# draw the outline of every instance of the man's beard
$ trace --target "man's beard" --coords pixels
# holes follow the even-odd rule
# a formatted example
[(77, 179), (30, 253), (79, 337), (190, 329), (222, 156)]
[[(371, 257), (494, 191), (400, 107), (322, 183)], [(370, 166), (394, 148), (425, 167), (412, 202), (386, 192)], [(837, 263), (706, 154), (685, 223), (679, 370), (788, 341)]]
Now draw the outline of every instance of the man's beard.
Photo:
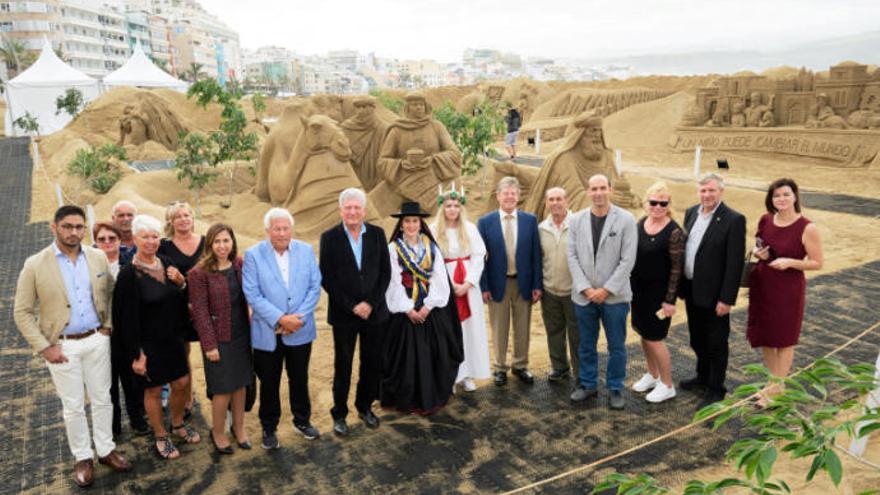
[(602, 157), (604, 150), (601, 145), (591, 144), (588, 146), (583, 148), (582, 151), (585, 157), (589, 160), (598, 160)]

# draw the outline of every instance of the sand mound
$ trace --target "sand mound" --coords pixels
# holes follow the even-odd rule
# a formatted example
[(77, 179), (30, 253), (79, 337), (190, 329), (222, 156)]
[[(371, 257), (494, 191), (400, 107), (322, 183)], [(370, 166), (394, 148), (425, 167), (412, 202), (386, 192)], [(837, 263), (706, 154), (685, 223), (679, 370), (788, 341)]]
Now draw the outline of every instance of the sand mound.
[(718, 75), (710, 74), (708, 75), (684, 76), (639, 76), (621, 80), (613, 79), (602, 81), (580, 82), (562, 82), (558, 81), (547, 83), (551, 88), (556, 90), (576, 88), (615, 89), (621, 89), (635, 87), (640, 87), (670, 91), (674, 92), (701, 88), (706, 86), (719, 77)]
[(788, 78), (797, 77), (800, 72), (800, 69), (790, 66), (784, 65), (782, 66), (770, 68), (760, 73), (760, 75), (765, 76), (769, 78), (776, 79), (784, 79)]
[(687, 92), (679, 92), (664, 98), (649, 102), (638, 104), (620, 111), (606, 118), (604, 122), (605, 135), (608, 146), (612, 148), (645, 147), (665, 147), (670, 135), (680, 121), (682, 116), (693, 100), (693, 95)]
[[(427, 102), (435, 109), (440, 107), (444, 102), (448, 101), (454, 105), (463, 97), (474, 91), (475, 87), (472, 85), (467, 86), (445, 86), (433, 88), (420, 88), (418, 91), (424, 94)], [(386, 90), (389, 95), (398, 98), (404, 98), (409, 91), (407, 90)]]

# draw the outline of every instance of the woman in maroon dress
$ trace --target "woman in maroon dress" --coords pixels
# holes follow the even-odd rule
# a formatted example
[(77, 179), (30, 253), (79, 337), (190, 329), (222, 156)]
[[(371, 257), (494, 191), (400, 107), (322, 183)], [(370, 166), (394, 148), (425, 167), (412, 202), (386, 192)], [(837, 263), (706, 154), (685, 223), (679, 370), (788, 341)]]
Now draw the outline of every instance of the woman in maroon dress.
[[(768, 213), (761, 217), (756, 235), (756, 246), (753, 252), (758, 262), (749, 279), (749, 300), (747, 338), (753, 348), (761, 347), (765, 365), (774, 377), (786, 377), (792, 365), (795, 346), (798, 342), (804, 313), (806, 280), (803, 271), (821, 269), (823, 258), (820, 236), (817, 227), (802, 215), (797, 184), (792, 179), (782, 178), (773, 182), (768, 189), (765, 204)], [(766, 405), (767, 399), (781, 392), (781, 384), (766, 388), (760, 402)]]

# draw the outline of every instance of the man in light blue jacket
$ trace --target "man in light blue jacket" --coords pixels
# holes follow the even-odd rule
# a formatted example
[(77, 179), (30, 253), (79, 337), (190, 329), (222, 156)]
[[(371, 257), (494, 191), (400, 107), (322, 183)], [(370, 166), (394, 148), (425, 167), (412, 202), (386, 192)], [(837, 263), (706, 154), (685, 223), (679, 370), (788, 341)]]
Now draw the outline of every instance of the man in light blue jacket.
[(316, 337), (316, 330), (314, 312), (320, 296), (321, 275), (312, 246), (292, 239), (293, 218), (287, 210), (280, 208), (271, 208), (264, 217), (264, 224), (268, 238), (246, 251), (243, 272), (243, 291), (252, 310), (251, 334), (255, 371), (260, 381), (260, 403), (259, 416), (263, 431), (263, 449), (274, 449), (279, 447), (276, 431), (281, 413), (279, 390), (282, 368), (286, 365), (289, 388), (289, 398), (295, 429), (310, 441), (321, 435), (310, 422), (311, 408), (308, 385), (308, 369), (312, 345)]
[(612, 186), (605, 175), (595, 175), (589, 179), (587, 186), (592, 206), (577, 213), (572, 217), (569, 229), (568, 262), (572, 278), (572, 294), (579, 331), (579, 385), (571, 395), (571, 400), (577, 402), (598, 396), (598, 360), (597, 345), (600, 320), (604, 328), (608, 347), (608, 363), (606, 371), (606, 385), (609, 391), (609, 408), (617, 410), (624, 408), (623, 392), (626, 367), (626, 352), (625, 343), (629, 303), (632, 298), (630, 274), (635, 262), (638, 242), (636, 222), (632, 214), (610, 203)]

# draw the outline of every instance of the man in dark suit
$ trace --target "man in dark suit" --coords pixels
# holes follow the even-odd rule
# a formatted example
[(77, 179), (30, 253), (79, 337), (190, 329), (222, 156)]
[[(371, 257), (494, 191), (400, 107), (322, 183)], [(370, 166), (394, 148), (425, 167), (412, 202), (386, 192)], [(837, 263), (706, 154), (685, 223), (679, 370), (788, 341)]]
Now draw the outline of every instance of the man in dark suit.
[(730, 331), (730, 310), (735, 305), (744, 261), (746, 224), (745, 217), (723, 203), (724, 182), (721, 176), (711, 173), (703, 176), (699, 182), (699, 204), (687, 209), (684, 220), (688, 235), (681, 295), (685, 300), (691, 346), (694, 350), (697, 358), (697, 375), (679, 383), (681, 389), (704, 393), (699, 408), (723, 399), (726, 392), (724, 384), (728, 360), (728, 339)]
[(530, 384), (534, 382), (534, 376), (528, 369), (528, 355), (531, 306), (541, 298), (543, 286), (543, 275), (540, 240), (536, 216), (517, 210), (521, 185), (515, 177), (505, 177), (497, 184), (496, 195), (501, 209), (486, 214), (478, 222), (478, 230), (487, 248), (487, 259), (480, 283), (484, 302), (488, 302), (493, 334), (495, 357), (495, 384), (501, 386), (506, 384), (508, 367), (506, 361), (509, 331), (512, 319), (514, 340), (513, 347), (512, 371), (523, 383)]
[(355, 405), (360, 417), (368, 428), (378, 428), (379, 420), (371, 410), (372, 402), (378, 397), (381, 374), (381, 350), (382, 332), (389, 315), (385, 300), (385, 293), (390, 280), (390, 261), (384, 229), (364, 222), (367, 197), (361, 189), (351, 188), (342, 191), (339, 200), (342, 223), (322, 233), (320, 240), (320, 268), (322, 275), (322, 285), (329, 297), (328, 323), (332, 326), (335, 353), (333, 386), (334, 406), (331, 411), (334, 422), (334, 434), (345, 437), (350, 432), (346, 422), (354, 350), (357, 339), (360, 334), (360, 366)]

